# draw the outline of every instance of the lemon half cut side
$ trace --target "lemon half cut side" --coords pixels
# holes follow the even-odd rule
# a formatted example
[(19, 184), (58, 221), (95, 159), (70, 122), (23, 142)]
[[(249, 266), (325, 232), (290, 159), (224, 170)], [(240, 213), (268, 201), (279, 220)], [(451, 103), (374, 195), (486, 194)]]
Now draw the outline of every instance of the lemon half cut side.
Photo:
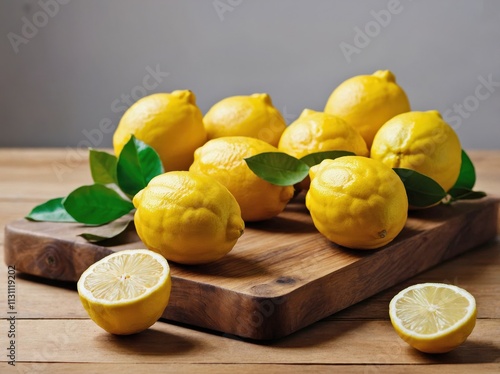
[(411, 286), (403, 290), (392, 299), (389, 306), (389, 313), (392, 324), (399, 336), (411, 346), (423, 352), (430, 353), (443, 353), (451, 351), (463, 343), (471, 333), (475, 326), (476, 318), (476, 303), (474, 297), (467, 291), (457, 286), (438, 283), (424, 283)]
[(92, 320), (103, 329), (113, 334), (124, 335), (132, 334), (145, 330), (155, 323), (161, 316), (168, 303), (171, 289), (171, 278), (169, 265), (164, 257), (152, 251), (144, 249), (133, 249), (120, 251), (112, 254), (91, 265), (82, 275), (78, 282), (77, 287), (81, 302)]

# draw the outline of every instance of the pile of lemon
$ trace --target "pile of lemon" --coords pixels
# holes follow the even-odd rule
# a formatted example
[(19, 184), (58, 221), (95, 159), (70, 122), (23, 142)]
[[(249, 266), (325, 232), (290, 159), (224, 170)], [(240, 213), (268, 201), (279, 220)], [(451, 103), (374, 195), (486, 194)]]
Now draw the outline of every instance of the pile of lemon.
[[(78, 287), (82, 301), (91, 316), (101, 327), (113, 333), (126, 334), (144, 330), (159, 318), (168, 301), (171, 280), (167, 260), (183, 264), (202, 264), (218, 260), (229, 252), (243, 233), (245, 222), (267, 220), (281, 213), (299, 188), (306, 191), (306, 204), (316, 228), (328, 239), (344, 247), (359, 249), (375, 249), (390, 243), (405, 226), (409, 207), (405, 187), (393, 168), (412, 169), (433, 179), (447, 192), (455, 183), (461, 168), (461, 146), (457, 135), (437, 111), (411, 111), (409, 100), (391, 72), (386, 70), (347, 79), (332, 92), (323, 111), (306, 109), (289, 127), (267, 93), (229, 97), (214, 104), (204, 116), (196, 104), (195, 94), (187, 90), (154, 94), (143, 98), (130, 107), (123, 116), (114, 134), (113, 145), (117, 156), (133, 135), (156, 150), (167, 172), (156, 177), (132, 199), (136, 210), (134, 220), (138, 235), (149, 250), (123, 252), (107, 257), (87, 270), (79, 281)], [(446, 288), (439, 292), (456, 295), (454, 300), (462, 300), (461, 308), (450, 308), (433, 300), (422, 306), (429, 285), (417, 290), (411, 290), (391, 303), (391, 318), (398, 333), (419, 349), (426, 351), (444, 351), (461, 343), (472, 330), (475, 311), (473, 299), (454, 288)], [(309, 177), (298, 185), (280, 186), (263, 180), (251, 171), (244, 159), (263, 153), (280, 151), (297, 158), (316, 152), (337, 150), (348, 151), (355, 155), (325, 160), (310, 169)], [(432, 308), (451, 320), (449, 325), (420, 328)], [(454, 336), (453, 344), (443, 344), (448, 332)]]

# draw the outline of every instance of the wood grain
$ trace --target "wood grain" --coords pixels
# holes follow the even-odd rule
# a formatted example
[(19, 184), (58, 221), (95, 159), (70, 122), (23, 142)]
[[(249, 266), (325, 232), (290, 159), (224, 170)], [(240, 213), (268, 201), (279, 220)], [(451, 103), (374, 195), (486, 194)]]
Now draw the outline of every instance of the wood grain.
[(281, 364), (187, 364), (179, 364), (163, 363), (159, 364), (141, 363), (137, 364), (103, 363), (35, 363), (21, 363), (16, 366), (19, 373), (32, 373), (38, 367), (42, 366), (47, 373), (56, 374), (66, 374), (70, 371), (74, 374), (103, 373), (111, 374), (115, 373), (122, 374), (136, 374), (142, 372), (152, 373), (195, 374), (203, 373), (210, 374), (244, 374), (267, 373), (279, 374), (298, 373), (310, 374), (323, 373), (337, 373), (350, 374), (354, 373), (373, 374), (398, 374), (402, 373), (411, 374), (420, 374), (424, 372), (428, 374), (441, 374), (445, 373), (462, 374), (480, 373), (485, 374), (498, 374), (500, 370), (500, 364), (496, 363), (490, 364), (479, 364), (409, 365), (380, 364), (374, 365), (336, 365), (314, 364), (307, 365)]
[[(308, 364), (313, 363), (327, 365), (365, 364), (384, 365), (388, 363), (409, 365), (454, 364), (483, 364), (500, 363), (500, 320), (479, 319), (474, 330), (465, 343), (452, 352), (442, 355), (423, 354), (409, 346), (396, 335), (389, 321), (322, 321), (295, 333), (285, 339), (257, 344), (225, 335), (207, 333), (159, 321), (144, 333), (128, 336), (116, 336), (106, 333), (90, 320), (66, 320), (18, 320), (18, 336), (22, 336), (23, 348), (19, 350), (18, 362), (63, 362), (141, 363), (174, 364), (191, 363), (218, 364), (222, 363), (239, 364)], [(0, 320), (0, 331), (6, 331), (8, 321)], [(0, 360), (5, 361), (5, 357), (0, 356)]]
[[(496, 241), (480, 247), (430, 269), (289, 336), (276, 341), (257, 344), (232, 336), (160, 321), (153, 326), (153, 331), (140, 334), (130, 342), (122, 341), (117, 342), (98, 328), (86, 317), (72, 282), (53, 281), (28, 275), (17, 274), (17, 283), (19, 318), (18, 352), (24, 360), (13, 367), (7, 365), (4, 357), (0, 355), (0, 373), (135, 373), (140, 372), (161, 373), (314, 373), (330, 372), (351, 373), (500, 373), (499, 317), (500, 313), (500, 240)], [(478, 324), (468, 341), (451, 355), (422, 355), (400, 344), (387, 318), (386, 309), (391, 296), (404, 286), (423, 281), (440, 281), (456, 284), (471, 291), (478, 302)], [(63, 196), (79, 185), (89, 183), (88, 166), (85, 162), (58, 180), (49, 166), (55, 161), (64, 162), (68, 151), (64, 149), (0, 149), (0, 226), (22, 217), (34, 204), (56, 196)], [(477, 188), (494, 195), (500, 195), (500, 150), (486, 151), (468, 151), (475, 165), (478, 178)], [(0, 305), (6, 305), (6, 266), (0, 266)], [(0, 311), (0, 348), (5, 349), (7, 342), (5, 313)], [(3, 248), (0, 243), (0, 260), (3, 256)]]
[[(489, 198), (412, 212), (405, 228), (393, 243), (378, 251), (358, 251), (342, 248), (328, 241), (316, 231), (301, 198), (287, 206), (286, 211), (272, 220), (248, 225), (246, 232), (229, 255), (212, 264), (200, 266), (181, 266), (172, 263), (173, 284), (171, 301), (164, 314), (167, 319), (254, 339), (272, 339), (285, 336), (371, 296), (406, 279), (495, 237), (498, 207), (495, 199)], [(5, 261), (16, 266), (19, 271), (55, 280), (76, 281), (88, 266), (112, 252), (130, 248), (144, 248), (133, 229), (125, 233), (122, 238), (100, 245), (91, 244), (76, 236), (83, 229), (80, 225), (20, 220), (7, 225), (5, 231)]]

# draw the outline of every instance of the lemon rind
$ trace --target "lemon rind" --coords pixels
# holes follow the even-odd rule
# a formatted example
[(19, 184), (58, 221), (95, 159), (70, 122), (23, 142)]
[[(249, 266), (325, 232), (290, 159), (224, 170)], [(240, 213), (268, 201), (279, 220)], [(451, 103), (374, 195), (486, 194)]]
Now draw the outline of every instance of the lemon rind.
[(115, 301), (100, 298), (96, 298), (92, 293), (92, 292), (85, 287), (83, 285), (87, 277), (92, 274), (99, 261), (93, 264), (83, 272), (77, 284), (78, 293), (89, 302), (103, 305), (116, 307), (125, 306), (147, 298), (150, 295), (157, 291), (167, 280), (170, 274), (170, 268), (166, 259), (162, 255), (147, 249), (129, 249), (113, 253), (103, 258), (107, 258), (116, 257), (127, 253), (136, 254), (142, 253), (150, 256), (156, 259), (162, 265), (164, 270), (158, 278), (158, 282), (154, 286), (149, 288), (143, 293), (135, 298), (131, 298)]
[[(391, 322), (397, 330), (409, 337), (415, 338), (423, 341), (432, 340), (443, 337), (455, 332), (465, 325), (472, 318), (473, 318), (476, 312), (476, 302), (474, 297), (467, 291), (457, 286), (441, 283), (425, 283), (414, 285), (404, 289), (394, 296), (389, 305), (389, 313), (391, 318)], [(424, 288), (429, 286), (439, 287), (451, 289), (468, 300), (469, 304), (466, 314), (456, 323), (448, 328), (432, 334), (421, 334), (405, 328), (400, 318), (395, 314), (395, 306), (398, 300), (404, 296), (409, 291)]]

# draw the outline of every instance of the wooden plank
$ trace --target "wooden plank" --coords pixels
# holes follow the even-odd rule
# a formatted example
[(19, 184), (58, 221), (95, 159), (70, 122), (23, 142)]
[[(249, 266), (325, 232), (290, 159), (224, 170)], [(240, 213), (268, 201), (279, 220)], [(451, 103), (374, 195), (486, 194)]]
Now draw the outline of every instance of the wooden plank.
[[(67, 147), (65, 148), (36, 149), (20, 148), (0, 148), (0, 176), (8, 176), (8, 178), (0, 178), (0, 197), (15, 199), (20, 198), (41, 200), (65, 195), (75, 188), (81, 185), (91, 183), (88, 161), (88, 150)], [(498, 183), (500, 166), (500, 152), (496, 150), (467, 150), (476, 168), (477, 179), (476, 188), (494, 195), (500, 195)], [(112, 153), (111, 148), (102, 150)]]
[(53, 374), (65, 374), (69, 373), (76, 374), (101, 373), (114, 374), (135, 374), (143, 372), (151, 373), (194, 374), (204, 373), (209, 374), (244, 374), (267, 373), (281, 374), (296, 373), (312, 374), (321, 373), (342, 373), (349, 374), (353, 373), (374, 374), (398, 374), (402, 373), (411, 374), (420, 374), (424, 372), (428, 374), (441, 374), (445, 373), (464, 374), (476, 373), (487, 374), (498, 374), (500, 370), (500, 363), (486, 364), (471, 364), (453, 365), (449, 364), (441, 365), (437, 364), (427, 365), (327, 365), (305, 364), (296, 365), (290, 364), (179, 364), (150, 364), (88, 363), (22, 363), (16, 365), (15, 369), (11, 367), (11, 372), (24, 373), (30, 373), (45, 372)]
[[(0, 199), (0, 244), (3, 244), (4, 236), (4, 228), (8, 223), (13, 221), (22, 218), (29, 213), (34, 206), (38, 204), (36, 201), (25, 201), (5, 199), (5, 200)], [(43, 202), (42, 199), (39, 203)]]
[[(173, 285), (171, 301), (163, 316), (167, 319), (255, 339), (270, 339), (284, 336), (341, 310), (482, 243), (496, 236), (498, 204), (494, 198), (477, 200), (413, 212), (404, 230), (393, 243), (378, 251), (356, 251), (343, 249), (328, 241), (316, 231), (302, 201), (293, 202), (282, 215), (268, 221), (250, 225), (232, 252), (221, 260), (209, 265), (189, 267), (172, 264)], [(75, 240), (76, 234), (82, 230), (73, 224), (36, 223), (23, 220), (6, 225), (5, 248), (5, 261), (20, 271), (53, 279), (75, 281), (88, 266), (113, 251), (129, 248), (144, 247), (132, 229), (119, 241), (111, 242), (106, 247), (93, 245), (80, 238)]]
[(65, 196), (74, 189), (84, 184), (92, 184), (88, 161), (88, 151), (69, 147), (65, 149), (0, 149), (0, 187), (0, 197), (12, 199), (32, 199), (36, 201)]
[[(223, 335), (212, 334), (165, 323), (158, 323), (142, 333), (130, 336), (115, 336), (105, 332), (89, 320), (19, 320), (15, 328), (18, 333), (17, 362), (59, 362), (145, 364), (149, 363), (164, 364), (309, 364), (373, 364), (378, 365), (397, 364), (401, 365), (416, 364), (498, 364), (500, 355), (500, 319), (479, 319), (473, 332), (465, 343), (450, 353), (441, 355), (425, 355), (411, 348), (396, 335), (389, 321), (329, 321), (317, 323), (278, 341), (257, 344)], [(7, 331), (7, 320), (0, 320), (0, 331)], [(0, 362), (8, 359), (2, 354)]]
[(500, 188), (499, 184), (500, 180), (500, 150), (473, 150), (467, 152), (471, 159), (475, 167), (476, 173), (476, 184), (474, 188), (478, 190), (482, 190), (493, 195), (500, 195)]
[[(61, 373), (116, 372), (205, 372), (209, 373), (242, 372), (304, 372), (421, 373), (468, 373), (473, 372), (500, 373), (500, 348), (498, 339), (500, 306), (498, 277), (499, 249), (498, 242), (467, 253), (413, 278), (329, 318), (334, 320), (317, 323), (277, 342), (255, 344), (227, 336), (160, 322), (153, 327), (156, 332), (147, 332), (142, 338), (115, 342), (87, 319), (76, 320), (19, 320), (18, 352), (28, 352), (32, 358), (43, 356), (30, 362), (19, 363), (13, 368), (4, 363), (5, 357), (0, 357), (0, 371), (28, 373), (47, 372)], [(438, 280), (457, 284), (473, 291), (478, 303), (478, 315), (482, 318), (496, 318), (491, 320), (479, 319), (477, 327), (465, 345), (450, 354), (434, 356), (419, 354), (408, 348), (398, 350), (397, 339), (387, 321), (358, 321), (382, 316), (392, 291), (421, 280)], [(16, 216), (16, 207), (8, 205), (22, 199), (27, 205), (64, 194), (88, 180), (88, 167), (83, 163), (79, 173), (65, 176), (66, 180), (60, 184), (45, 179), (40, 185), (33, 177), (42, 164), (64, 159), (65, 150), (0, 150), (0, 198), (5, 197), (5, 204), (0, 211), (0, 219), (5, 223), (24, 216), (23, 208)], [(59, 286), (65, 283), (48, 281), (20, 274), (18, 280), (21, 318), (40, 318), (79, 317), (80, 306), (74, 289)], [(475, 164), (478, 177), (477, 188), (499, 195), (500, 151), (468, 152)], [(14, 166), (22, 170), (14, 174), (16, 180), (5, 182), (4, 176), (13, 176), (6, 155), (22, 160)], [(0, 282), (0, 305), (5, 305), (5, 282)], [(0, 323), (0, 331), (8, 331), (4, 318)], [(5, 267), (0, 265), (0, 279), (4, 279)], [(170, 350), (164, 353), (159, 347), (166, 343)], [(5, 208), (10, 209), (9, 218), (2, 215)], [(45, 168), (44, 173), (54, 173), (51, 169)], [(82, 364), (82, 357), (89, 362)], [(334, 361), (347, 363), (327, 363)]]
[(388, 305), (393, 296), (403, 289), (413, 284), (429, 282), (434, 282), (452, 284), (469, 290), (475, 297), (478, 304), (478, 318), (500, 318), (500, 271), (500, 242), (498, 237), (497, 240), (439, 265), (416, 276), (402, 282), (397, 285), (379, 293), (374, 296), (329, 317), (327, 319), (379, 319), (388, 318)]
[[(388, 319), (388, 305), (391, 298), (400, 290), (412, 284), (426, 282), (441, 282), (455, 284), (472, 292), (480, 306), (478, 310), (478, 318), (500, 318), (500, 301), (498, 297), (500, 293), (500, 242), (496, 241), (459, 256), (386, 290), (329, 317), (326, 319)], [(18, 304), (23, 318), (88, 318), (82, 306), (77, 295), (75, 283), (50, 280), (18, 272), (16, 281), (19, 292), (19, 299)], [(5, 305), (7, 292), (5, 282), (0, 282), (0, 305)], [(6, 273), (4, 267), (0, 267), (0, 279), (3, 279)], [(0, 246), (0, 262), (3, 262), (3, 248)], [(53, 305), (64, 305), (64, 308), (54, 308)]]

